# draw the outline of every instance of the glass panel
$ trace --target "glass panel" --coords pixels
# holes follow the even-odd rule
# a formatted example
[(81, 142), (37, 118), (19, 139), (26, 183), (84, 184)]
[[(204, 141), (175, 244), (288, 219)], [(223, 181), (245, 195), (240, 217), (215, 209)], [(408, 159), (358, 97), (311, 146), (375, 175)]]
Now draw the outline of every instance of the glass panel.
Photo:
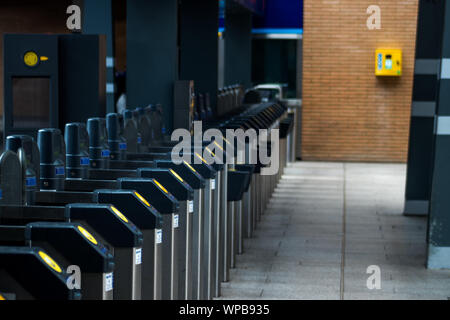
[(285, 40), (263, 39), (253, 39), (253, 54), (252, 81), (254, 85), (271, 83), (283, 85), (285, 98), (296, 98), (296, 91), (297, 81), (301, 80), (297, 78), (297, 40)]
[(13, 128), (45, 128), (50, 126), (50, 78), (45, 78), (15, 77), (13, 80)]

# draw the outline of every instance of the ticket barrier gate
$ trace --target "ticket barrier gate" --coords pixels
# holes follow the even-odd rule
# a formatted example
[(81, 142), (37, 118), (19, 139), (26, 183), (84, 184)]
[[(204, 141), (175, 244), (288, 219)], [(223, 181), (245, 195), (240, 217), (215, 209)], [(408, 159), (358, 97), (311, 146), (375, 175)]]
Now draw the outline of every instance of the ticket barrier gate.
[[(143, 167), (154, 167), (154, 163), (147, 161), (138, 161), (122, 160), (118, 159), (118, 153), (122, 158), (126, 153), (127, 140), (122, 141), (120, 136), (115, 135), (120, 140), (109, 140), (109, 145), (104, 145), (99, 142), (104, 140), (102, 127), (100, 118), (96, 119), (90, 119), (90, 132), (95, 136), (102, 136), (102, 138), (92, 140), (86, 130), (86, 126), (81, 123), (75, 123), (67, 124), (65, 134), (67, 166), (67, 174), (69, 178), (78, 179), (106, 179), (122, 177), (137, 177), (137, 169)], [(102, 153), (109, 155), (110, 158), (105, 157), (102, 159), (98, 159), (98, 152), (92, 151), (92, 149), (103, 149)], [(116, 114), (112, 114), (108, 122), (113, 120), (117, 121)], [(94, 163), (97, 169), (89, 168), (89, 163)], [(88, 142), (89, 139), (96, 144), (91, 146)], [(110, 169), (98, 169), (101, 165)], [(118, 147), (118, 145), (125, 145), (125, 147)], [(97, 157), (97, 159), (90, 159), (90, 157)], [(92, 152), (87, 152), (90, 148)], [(154, 155), (155, 157), (161, 155)]]
[(178, 297), (174, 297), (181, 300), (188, 299), (187, 292), (192, 292), (192, 251), (193, 241), (192, 228), (194, 208), (194, 191), (186, 181), (172, 169), (164, 169), (159, 168), (155, 169), (138, 169), (139, 177), (155, 179), (163, 184), (167, 189), (179, 202), (179, 217), (178, 221), (179, 235), (179, 241), (174, 245), (178, 246), (179, 270), (178, 293)]
[(280, 172), (280, 177), (284, 170), (283, 170), (287, 165), (287, 163), (291, 161), (292, 156), (291, 143), (292, 136), (294, 124), (294, 119), (290, 116), (280, 121), (280, 165), (282, 169)]
[(116, 269), (113, 282), (115, 283), (114, 294), (116, 300), (141, 300), (142, 268), (142, 255), (143, 237), (142, 232), (115, 207), (109, 204), (98, 205), (75, 204), (71, 204), (66, 207), (70, 214), (70, 221), (86, 221), (88, 225), (108, 243), (113, 247)]
[[(201, 265), (203, 266), (203, 270), (208, 270), (207, 274), (205, 274), (206, 279), (203, 281), (199, 281), (204, 283), (199, 287), (198, 294), (199, 299), (212, 299), (215, 291), (216, 254), (217, 250), (215, 246), (216, 241), (214, 237), (216, 233), (214, 230), (218, 229), (215, 224), (216, 218), (207, 212), (218, 214), (220, 213), (214, 204), (214, 200), (220, 191), (220, 187), (216, 185), (215, 172), (214, 174), (214, 180), (209, 176), (210, 184), (206, 183), (207, 187), (205, 190), (211, 190), (211, 192), (205, 192), (204, 201), (202, 212), (206, 214), (203, 215), (204, 222), (200, 220), (200, 226), (203, 225), (203, 236), (206, 236), (206, 242), (203, 241), (205, 247), (203, 257), (204, 261)], [(128, 157), (137, 160), (155, 160), (160, 155), (165, 155), (161, 158), (170, 158), (171, 147), (165, 147), (158, 150), (157, 153), (143, 154), (128, 154)], [(197, 171), (206, 170), (203, 172), (207, 174), (209, 169), (207, 163), (202, 163), (201, 168), (196, 168)], [(152, 152), (152, 147), (148, 149)], [(210, 168), (213, 173), (214, 169)], [(191, 166), (195, 168), (195, 164)], [(196, 232), (194, 224), (194, 232)]]
[[(168, 223), (168, 220), (163, 218), (161, 231), (158, 228), (156, 235), (158, 244), (162, 242), (162, 260), (165, 256), (165, 262), (161, 262), (163, 266), (168, 265), (167, 259), (171, 254), (169, 250), (171, 246), (169, 241), (162, 241), (162, 234), (166, 234), (169, 236), (164, 236), (165, 239), (170, 239), (172, 232)], [(155, 278), (155, 284), (157, 288), (154, 294), (155, 299), (170, 299), (171, 297), (176, 295), (176, 291), (171, 289), (171, 284), (159, 276)], [(120, 166), (127, 167), (133, 163), (137, 167), (141, 166), (144, 167), (152, 167), (155, 165), (150, 162), (138, 162), (134, 161), (108, 160), (110, 168), (112, 165), (119, 164)], [(120, 177), (120, 173), (123, 170), (115, 170), (109, 169), (103, 171), (101, 177), (97, 175), (94, 178), (111, 180)], [(99, 124), (89, 130), (95, 135), (103, 136), (101, 127), (102, 127), (100, 119), (90, 119), (90, 122)], [(140, 184), (147, 185), (145, 179), (135, 180), (135, 183), (136, 188), (131, 188), (134, 190), (141, 190)], [(152, 194), (151, 196), (144, 196), (144, 198), (151, 199), (152, 205), (153, 203), (157, 210), (160, 206), (157, 202), (155, 205), (156, 195)], [(154, 190), (162, 196), (159, 199), (165, 200), (163, 186)], [(155, 270), (164, 274), (164, 270), (161, 269), (161, 267), (155, 266)], [(115, 121), (115, 114), (110, 114), (109, 120), (113, 119)], [(82, 182), (72, 181), (72, 186), (80, 184)], [(95, 144), (103, 140), (103, 138), (94, 140)], [(138, 176), (137, 170), (133, 170), (133, 176)], [(161, 283), (166, 284), (167, 288), (161, 287)], [(99, 183), (94, 183), (94, 186), (99, 187)], [(152, 297), (146, 294), (146, 298), (150, 299)], [(78, 126), (78, 130), (82, 131), (82, 127)], [(165, 216), (168, 212), (160, 212)], [(101, 148), (101, 146), (97, 146), (96, 148)], [(174, 272), (171, 272), (173, 277)], [(160, 184), (156, 181), (158, 185)]]
[(221, 283), (225, 280), (223, 279), (224, 271), (224, 244), (223, 246), (224, 238), (224, 224), (225, 218), (228, 213), (227, 208), (228, 210), (227, 201), (224, 200), (228, 198), (228, 179), (229, 165), (224, 163), (223, 168), (223, 172), (220, 181), (219, 208), (219, 215), (220, 217), (218, 226), (217, 245), (217, 253), (216, 268), (215, 291), (215, 297), (221, 297)]
[(94, 193), (94, 201), (100, 203), (113, 203), (121, 212), (128, 212), (127, 217), (131, 219), (141, 231), (143, 235), (143, 244), (141, 252), (136, 252), (136, 262), (142, 261), (142, 300), (157, 300), (161, 299), (162, 282), (161, 284), (162, 264), (162, 216), (144, 197), (135, 191), (129, 190), (96, 190)]
[(251, 238), (254, 226), (252, 206), (252, 188), (253, 184), (252, 178), (254, 177), (255, 165), (236, 165), (235, 168), (238, 171), (243, 171), (248, 172), (249, 176), (249, 182), (246, 187), (243, 195), (242, 202), (242, 214), (238, 221), (241, 228), (238, 228), (238, 240), (237, 253), (242, 254), (244, 250), (243, 241), (244, 238)]
[[(257, 130), (266, 128), (276, 128), (279, 122), (277, 119), (283, 116), (286, 110), (284, 107), (274, 104), (264, 104), (251, 107), (243, 113), (233, 118), (224, 124), (223, 128), (239, 129), (237, 128), (246, 129), (251, 128)], [(255, 168), (255, 175), (252, 180), (254, 181), (255, 188), (254, 193), (255, 213), (254, 226), (259, 221), (267, 203), (265, 202), (274, 188), (276, 183), (276, 177), (274, 176), (269, 177), (261, 174), (262, 165), (259, 163)]]
[[(122, 190), (118, 191), (109, 190), (116, 196), (111, 197), (110, 203), (116, 206), (125, 212), (131, 212), (128, 216), (133, 221), (137, 221), (146, 233), (147, 237), (146, 242), (150, 247), (152, 251), (158, 249), (159, 245), (150, 246), (154, 241), (154, 236), (155, 230), (158, 226), (160, 217), (158, 212), (152, 207), (147, 205), (144, 198), (135, 192)], [(88, 203), (97, 202), (99, 193), (93, 194), (92, 191), (99, 188), (116, 188), (116, 182), (98, 181), (93, 183), (87, 180), (68, 180), (64, 182), (57, 182), (53, 179), (51, 184), (47, 184), (47, 187), (58, 186), (58, 190), (63, 185), (72, 187), (76, 190), (91, 191), (91, 192), (45, 191), (37, 191), (35, 197), (38, 204), (64, 205), (69, 203), (82, 201)], [(140, 284), (135, 286), (139, 294), (133, 292), (128, 298), (128, 290), (120, 290), (121, 295), (125, 295), (125, 299), (140, 298), (140, 290)], [(145, 284), (143, 289), (147, 297), (151, 297), (156, 292), (160, 292), (157, 287), (153, 288), (148, 288), (152, 282)], [(155, 259), (154, 263), (147, 263), (144, 265), (145, 271), (157, 268), (159, 260)], [(48, 163), (55, 163), (55, 166), (62, 166), (64, 169), (64, 163), (60, 163), (58, 159), (48, 159)], [(48, 151), (52, 156), (61, 152), (48, 147), (43, 149)], [(18, 137), (8, 137), (8, 141), (16, 141), (15, 145), (20, 145), (17, 141), (21, 139)], [(41, 145), (48, 144), (46, 139), (42, 138), (40, 140)], [(135, 254), (138, 256), (142, 254), (138, 248)], [(47, 165), (47, 171), (52, 171), (50, 165)], [(127, 205), (124, 202), (124, 197), (128, 197)], [(45, 175), (41, 181), (47, 181)], [(57, 141), (58, 139), (54, 138), (49, 141)], [(76, 182), (76, 184), (70, 184), (70, 182)], [(139, 262), (139, 258), (135, 261)], [(121, 280), (120, 276), (117, 280)], [(124, 283), (128, 282), (125, 279)], [(58, 169), (52, 168), (56, 171)]]
[[(165, 152), (169, 151), (167, 149), (168, 147), (153, 147), (148, 150), (155, 152)], [(261, 208), (263, 204), (261, 203), (263, 198), (261, 195), (258, 200), (259, 200), (259, 204)], [(271, 186), (270, 185), (270, 181), (266, 182), (267, 187)], [(262, 128), (263, 126), (262, 124), (258, 124), (258, 127)], [(253, 183), (252, 187), (258, 185), (255, 183)], [(261, 194), (256, 192), (255, 192), (252, 194)], [(267, 192), (266, 189), (261, 189), (263, 190)], [(137, 158), (139, 158), (139, 155), (137, 155)], [(252, 207), (255, 208), (255, 206)], [(270, 179), (265, 179), (268, 180)]]
[(139, 145), (139, 149), (138, 151), (142, 153), (147, 152), (148, 152), (148, 147), (152, 141), (151, 120), (149, 115), (150, 111), (151, 110), (147, 111), (143, 108), (137, 108), (135, 113), (134, 114), (136, 121), (139, 135), (140, 134), (141, 138), (141, 142)]
[(125, 120), (124, 124), (125, 128), (132, 126), (137, 130), (133, 135), (125, 135), (127, 140), (131, 138), (131, 140), (138, 140), (137, 143), (133, 143), (128, 150), (132, 153), (144, 153), (148, 152), (148, 146), (155, 144), (158, 144), (162, 136), (162, 132), (163, 128), (161, 124), (162, 114), (161, 107), (159, 106), (150, 105), (144, 108), (138, 108), (134, 111), (128, 110), (123, 111)]
[(228, 215), (225, 224), (225, 231), (224, 233), (225, 237), (224, 246), (225, 250), (224, 261), (225, 270), (224, 275), (225, 281), (229, 281), (229, 271), (231, 268), (235, 268), (235, 263), (238, 246), (238, 235), (242, 225), (241, 223), (242, 219), (242, 202), (243, 196), (250, 182), (251, 176), (249, 172), (245, 171), (239, 171), (231, 170), (228, 175)]
[[(154, 163), (147, 161), (143, 161), (129, 160), (127, 155), (128, 153), (128, 143), (130, 146), (138, 144), (136, 140), (127, 139), (120, 135), (120, 124), (118, 120), (119, 114), (112, 113), (107, 115), (107, 121), (106, 121), (108, 137), (107, 137), (109, 149), (111, 153), (110, 169), (120, 169), (135, 170), (141, 168), (154, 167)], [(148, 126), (148, 122), (146, 118), (141, 119), (142, 126)], [(148, 132), (146, 132), (147, 137), (142, 139), (141, 146), (144, 146), (145, 141), (148, 141)], [(151, 154), (154, 158), (164, 156), (161, 154)], [(133, 128), (127, 127), (126, 132), (136, 130)], [(130, 151), (136, 150), (133, 147)], [(130, 134), (127, 136), (135, 136)]]
[[(0, 206), (1, 224), (12, 224), (25, 225), (29, 223), (38, 222), (82, 222), (84, 231), (79, 230), (86, 236), (90, 234), (95, 238), (97, 242), (104, 243), (111, 253), (113, 251), (115, 264), (114, 276), (110, 273), (106, 273), (103, 278), (103, 285), (100, 281), (87, 286), (102, 285), (102, 287), (88, 291), (94, 292), (93, 297), (100, 298), (99, 294), (104, 290), (109, 291), (114, 289), (114, 299), (140, 299), (140, 283), (141, 265), (131, 258), (136, 252), (142, 249), (142, 235), (138, 229), (129, 221), (114, 207), (110, 205), (72, 204), (64, 207), (26, 206), (11, 205), (5, 206)], [(100, 295), (106, 299), (110, 298), (110, 294)], [(108, 287), (102, 288), (106, 281), (110, 283)], [(91, 298), (90, 293), (87, 298)]]
[(16, 295), (12, 293), (8, 293), (0, 292), (0, 301), (9, 301), (16, 300)]
[(214, 207), (214, 196), (217, 186), (217, 171), (211, 166), (200, 156), (198, 152), (194, 152), (191, 156), (191, 165), (205, 180), (205, 189), (203, 206), (204, 218), (202, 223), (203, 227), (203, 235), (204, 239), (203, 244), (203, 253), (202, 268), (203, 272), (199, 275), (203, 277), (199, 293), (200, 300), (211, 300), (215, 292), (215, 288), (216, 256), (217, 250), (215, 241), (217, 217), (215, 214), (218, 214)]
[[(137, 177), (137, 173), (135, 168), (142, 167), (152, 167), (151, 163), (145, 162), (135, 163), (135, 164), (122, 161), (116, 158), (125, 157), (127, 145), (125, 141), (117, 142), (121, 140), (111, 140), (109, 141), (114, 148), (112, 155), (108, 143), (106, 132), (106, 120), (101, 118), (90, 118), (87, 123), (87, 127), (89, 142), (89, 161), (90, 165), (89, 176), (90, 179), (103, 180), (114, 178), (114, 179), (122, 177)], [(119, 126), (115, 126), (114, 131), (118, 131), (112, 137), (112, 139), (116, 138), (119, 139), (118, 134)], [(110, 117), (108, 120), (114, 119), (114, 120), (118, 121), (117, 115), (114, 114), (114, 118)], [(79, 130), (83, 131), (82, 125), (78, 127)], [(121, 147), (126, 150), (120, 150)], [(80, 135), (81, 139), (84, 135)], [(112, 156), (113, 160), (110, 160)]]
[(80, 290), (76, 289), (70, 289), (66, 284), (69, 276), (43, 249), (36, 247), (30, 247), (0, 246), (0, 291), (10, 294), (1, 294), (0, 296), (5, 300), (28, 300), (32, 299), (41, 300), (81, 300), (81, 295)]
[[(227, 213), (223, 211), (223, 207), (226, 205), (223, 199), (227, 199), (227, 191), (224, 185), (224, 180), (227, 180), (228, 174), (228, 165), (223, 163), (214, 163), (210, 165), (216, 171), (216, 177), (213, 181), (212, 200), (212, 212), (211, 217), (212, 227), (211, 231), (213, 236), (211, 238), (212, 242), (212, 283), (208, 292), (208, 299), (220, 296), (222, 279), (221, 278), (223, 262), (223, 254), (222, 247), (223, 237), (222, 233), (224, 229), (223, 227), (224, 215)], [(207, 147), (203, 149), (210, 154), (214, 158), (215, 154)], [(221, 147), (220, 150), (223, 154), (224, 159), (226, 159), (226, 153)], [(221, 202), (224, 202), (224, 206), (222, 206)]]
[[(136, 263), (141, 264), (142, 274), (142, 299), (149, 300), (160, 300), (162, 287), (161, 281), (162, 265), (161, 257), (162, 251), (162, 225), (163, 223), (161, 215), (143, 196), (134, 190), (108, 189), (93, 190), (93, 192), (86, 192), (89, 181), (80, 181), (84, 183), (84, 192), (39, 192), (37, 198), (42, 203), (53, 203), (68, 202), (72, 198), (81, 201), (97, 203), (107, 203), (112, 204), (121, 212), (127, 212), (126, 218), (131, 220), (141, 230), (143, 237), (143, 244), (141, 249), (136, 249), (134, 254)], [(108, 185), (110, 182), (103, 185), (95, 184), (89, 189), (95, 189), (95, 187), (115, 187)], [(112, 181), (116, 188), (118, 183)]]
[[(17, 194), (22, 195), (22, 184), (11, 181), (6, 181), (2, 179), (2, 188), (5, 192), (0, 209), (1, 224), (9, 224), (26, 225), (27, 223), (47, 221), (50, 222), (59, 222), (83, 220), (88, 227), (95, 229), (101, 242), (107, 242), (117, 250), (118, 254), (129, 252), (131, 247), (134, 250), (140, 246), (142, 241), (140, 231), (129, 222), (123, 220), (124, 216), (116, 209), (109, 205), (70, 205), (65, 208), (64, 207), (26, 206), (21, 205), (21, 199), (7, 197), (12, 194)], [(1, 156), (2, 172), (7, 172), (13, 176), (15, 180), (21, 181), (21, 165), (16, 155), (12, 151), (8, 151)], [(117, 261), (119, 280), (121, 274), (126, 266), (133, 265), (132, 276), (139, 274), (139, 266), (135, 266), (132, 261)], [(135, 287), (135, 283), (131, 282), (129, 278), (125, 281), (119, 282), (116, 288), (121, 288), (122, 284), (126, 288), (130, 286)], [(85, 229), (77, 229), (86, 236), (89, 232)], [(97, 293), (102, 291), (103, 289), (98, 289)], [(108, 298), (108, 295), (102, 296), (101, 297)], [(105, 228), (109, 224), (111, 228)], [(87, 298), (91, 297), (88, 293)], [(110, 231), (114, 228), (113, 233)]]
[(123, 125), (123, 132), (122, 136), (123, 136), (127, 143), (127, 151), (129, 152), (136, 153), (141, 151), (142, 138), (140, 134), (137, 129), (137, 123), (133, 118), (133, 114), (131, 110), (125, 110), (123, 113), (123, 124), (118, 122), (121, 127)]
[(202, 278), (200, 275), (202, 274), (203, 244), (204, 238), (202, 225), (204, 213), (203, 203), (205, 190), (205, 180), (191, 165), (186, 162), (178, 164), (168, 160), (157, 160), (155, 163), (158, 168), (172, 169), (188, 183), (194, 191), (193, 196), (193, 206), (192, 223), (187, 225), (188, 233), (192, 235), (192, 253), (186, 275), (191, 278), (187, 283), (192, 283), (192, 287), (186, 287), (186, 300), (196, 300), (200, 299), (199, 290), (202, 286)]
[[(75, 266), (79, 268), (80, 274), (79, 284), (77, 279), (68, 279), (66, 283), (74, 288), (80, 289), (82, 300), (113, 300), (112, 280), (114, 269), (114, 258), (108, 249), (85, 229), (81, 224), (64, 222), (37, 222), (35, 223), (30, 223), (24, 226), (0, 226), (0, 244), (7, 245), (37, 247), (44, 249), (47, 254), (43, 256), (59, 274), (62, 270), (68, 270), (68, 266)], [(52, 263), (53, 259), (59, 262)], [(47, 259), (51, 256), (51, 260)]]
[(135, 190), (141, 194), (145, 199), (150, 199), (162, 216), (162, 234), (163, 238), (162, 247), (162, 300), (174, 300), (179, 299), (178, 289), (179, 285), (179, 245), (180, 240), (179, 225), (179, 201), (170, 193), (155, 179), (133, 178), (119, 178), (117, 182), (118, 187), (122, 189), (128, 189)]

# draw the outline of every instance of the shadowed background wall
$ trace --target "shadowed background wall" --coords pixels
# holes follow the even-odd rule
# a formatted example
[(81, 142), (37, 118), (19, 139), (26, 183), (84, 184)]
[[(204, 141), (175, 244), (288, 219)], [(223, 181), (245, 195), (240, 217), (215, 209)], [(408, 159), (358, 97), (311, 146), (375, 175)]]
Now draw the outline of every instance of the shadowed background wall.
[(56, 1), (22, 0), (2, 0), (0, 3), (0, 115), (3, 116), (3, 33), (68, 33), (69, 31), (66, 26), (66, 21), (68, 16), (66, 12), (67, 7), (73, 3), (70, 0)]
[[(302, 156), (303, 160), (401, 162), (406, 162), (407, 157), (414, 64), (418, 3), (418, 0), (393, 1), (389, 0), (338, 0), (334, 1), (316, 0), (304, 0), (303, 79), (303, 105)], [(375, 64), (375, 52), (376, 48), (399, 48), (403, 50), (403, 74), (402, 78), (378, 79), (374, 76)], [(370, 5), (378, 5), (381, 9), (381, 30), (368, 30), (366, 22), (369, 15), (365, 12)]]

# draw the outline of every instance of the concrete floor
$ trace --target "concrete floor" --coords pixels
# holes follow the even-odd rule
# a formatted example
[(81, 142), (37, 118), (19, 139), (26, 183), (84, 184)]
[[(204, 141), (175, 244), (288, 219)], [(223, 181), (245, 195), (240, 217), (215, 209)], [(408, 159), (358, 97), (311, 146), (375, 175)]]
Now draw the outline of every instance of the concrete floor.
[[(319, 163), (303, 162), (289, 165), (252, 239), (245, 240), (245, 253), (237, 258), (237, 268), (231, 271), (231, 281), (222, 285), (223, 299), (412, 299), (450, 299), (450, 271), (430, 271), (425, 268), (426, 252), (426, 218), (403, 217), (402, 213), (404, 197), (406, 166), (398, 164)], [(366, 273), (368, 266), (377, 265), (381, 271), (381, 289), (368, 290), (366, 282), (370, 275)]]

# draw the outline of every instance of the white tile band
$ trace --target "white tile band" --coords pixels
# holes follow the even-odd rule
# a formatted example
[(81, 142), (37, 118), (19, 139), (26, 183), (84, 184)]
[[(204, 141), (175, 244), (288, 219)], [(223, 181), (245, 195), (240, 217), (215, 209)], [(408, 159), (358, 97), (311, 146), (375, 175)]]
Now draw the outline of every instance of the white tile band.
[(115, 91), (115, 87), (114, 83), (107, 83), (106, 86), (106, 93), (111, 94), (113, 94)]
[(439, 270), (440, 269), (450, 269), (450, 247), (438, 247), (431, 244), (430, 244), (428, 248), (428, 260), (427, 265), (429, 269)]
[(450, 116), (440, 116), (436, 118), (435, 130), (435, 134), (438, 135), (450, 135)]
[(114, 68), (114, 58), (112, 57), (106, 57), (106, 67), (109, 68)]
[(442, 59), (441, 68), (441, 79), (450, 79), (450, 59), (446, 58), (448, 59)]

